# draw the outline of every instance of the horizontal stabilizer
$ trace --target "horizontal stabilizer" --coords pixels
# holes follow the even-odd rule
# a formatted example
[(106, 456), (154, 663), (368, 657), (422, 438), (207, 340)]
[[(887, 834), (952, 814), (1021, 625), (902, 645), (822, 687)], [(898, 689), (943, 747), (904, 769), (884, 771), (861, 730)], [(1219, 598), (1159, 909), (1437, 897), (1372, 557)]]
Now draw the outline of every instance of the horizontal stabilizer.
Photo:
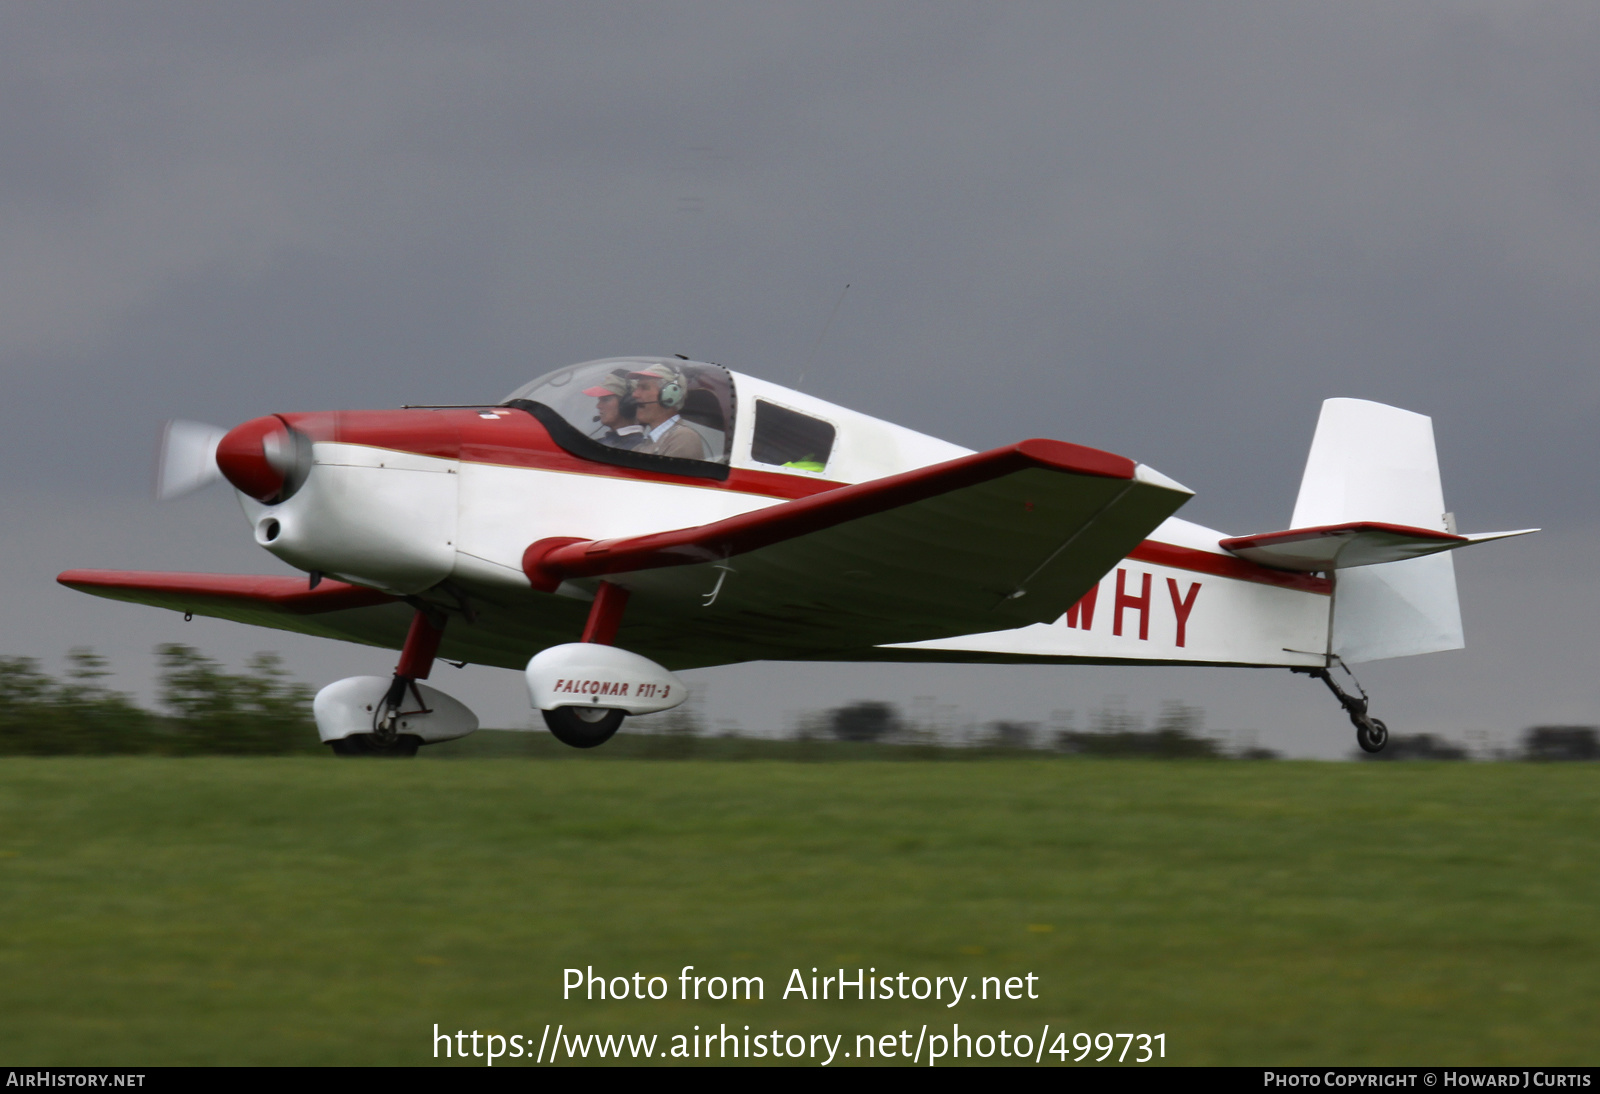
[(1539, 529), (1531, 529), (1463, 535), (1412, 526), (1368, 521), (1288, 530), (1220, 540), (1220, 546), (1241, 557), (1264, 566), (1290, 571), (1319, 572), (1382, 564), (1416, 558), (1477, 543), (1528, 534)]

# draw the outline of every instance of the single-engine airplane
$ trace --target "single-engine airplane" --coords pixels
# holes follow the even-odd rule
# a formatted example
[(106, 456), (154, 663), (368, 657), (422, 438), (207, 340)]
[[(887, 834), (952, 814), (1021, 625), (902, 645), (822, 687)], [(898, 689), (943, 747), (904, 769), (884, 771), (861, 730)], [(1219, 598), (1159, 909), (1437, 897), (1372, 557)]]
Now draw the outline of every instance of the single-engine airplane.
[(558, 740), (585, 749), (607, 741), (626, 717), (674, 708), (688, 693), (676, 670), (757, 660), (1253, 666), (1286, 668), (1322, 679), (1346, 709), (1363, 750), (1381, 750), (1388, 731), (1331, 673), (1345, 664), (1463, 646), (1451, 550), (1520, 532), (1458, 534), (1443, 501), (1430, 418), (1373, 402), (1333, 398), (1324, 403), (1289, 529), (1235, 538), (1172, 516), (1192, 492), (1150, 467), (1108, 452), (1043, 438), (978, 453), (718, 365), (675, 356), (602, 359), (552, 371), (494, 404), (268, 415), (226, 430), (187, 422), (168, 424), (157, 493), (170, 498), (222, 478), (234, 487), (259, 545), (308, 577), (70, 570), (57, 580), (92, 595), (399, 650), (393, 674), (342, 679), (319, 691), (313, 706), (320, 737), (339, 755), (414, 755), (420, 745), (473, 733), (477, 717), (425, 681), (435, 658), (523, 670), (530, 699)]

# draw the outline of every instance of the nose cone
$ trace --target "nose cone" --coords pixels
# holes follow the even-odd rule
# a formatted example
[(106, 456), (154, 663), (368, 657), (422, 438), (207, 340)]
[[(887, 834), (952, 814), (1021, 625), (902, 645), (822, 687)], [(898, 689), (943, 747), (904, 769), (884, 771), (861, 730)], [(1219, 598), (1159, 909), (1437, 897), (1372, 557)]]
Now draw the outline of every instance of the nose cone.
[(216, 462), (224, 477), (241, 492), (263, 503), (271, 504), (282, 500), (292, 491), (291, 484), (296, 464), (296, 439), (281, 418), (266, 416), (246, 422), (229, 431), (217, 445)]

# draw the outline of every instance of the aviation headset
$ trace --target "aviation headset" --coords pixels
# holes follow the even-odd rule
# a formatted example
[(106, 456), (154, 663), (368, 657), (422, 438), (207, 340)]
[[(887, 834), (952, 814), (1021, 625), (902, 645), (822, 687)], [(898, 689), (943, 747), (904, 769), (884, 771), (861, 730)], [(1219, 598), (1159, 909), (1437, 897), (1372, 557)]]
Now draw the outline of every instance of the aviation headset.
[(619, 395), (618, 410), (620, 415), (630, 421), (635, 420), (639, 404), (636, 400), (632, 383), (628, 381), (624, 370), (617, 370), (623, 381), (622, 385), (624, 389)]
[(666, 409), (676, 411), (682, 407), (686, 399), (687, 389), (681, 373), (671, 368), (669, 377), (657, 377), (659, 384), (659, 392), (657, 402)]

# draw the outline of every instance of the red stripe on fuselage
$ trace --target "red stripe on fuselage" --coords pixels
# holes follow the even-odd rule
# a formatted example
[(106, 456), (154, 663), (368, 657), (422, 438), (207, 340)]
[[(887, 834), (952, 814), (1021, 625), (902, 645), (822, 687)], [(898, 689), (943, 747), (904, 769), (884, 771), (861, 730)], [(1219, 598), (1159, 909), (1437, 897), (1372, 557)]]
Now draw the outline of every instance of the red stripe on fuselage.
[[(577, 457), (559, 447), (536, 419), (521, 410), (486, 408), (482, 410), (459, 408), (322, 412), (279, 415), (314, 440), (356, 444), (466, 462), (713, 489), (786, 500), (809, 497), (849, 485), (838, 481), (732, 467), (728, 478), (721, 481), (593, 462)], [(1130, 559), (1218, 576), (1327, 595), (1332, 591), (1331, 581), (1315, 575), (1267, 568), (1240, 558), (1147, 540), (1129, 555)], [(1106, 453), (1064, 445), (1078, 453), (1102, 458), (1107, 466), (1084, 466), (1085, 472), (1120, 476), (1131, 475), (1132, 462)], [(1055, 445), (1040, 445), (1040, 452), (1053, 451)], [(480, 416), (491, 411), (498, 413), (493, 420)]]
[(786, 499), (804, 498), (845, 485), (841, 482), (733, 467), (724, 481), (593, 462), (573, 455), (557, 445), (537, 419), (517, 409), (501, 409), (493, 420), (480, 415), (493, 410), (451, 409), (350, 411), (280, 415), (285, 421), (317, 441), (353, 444), (474, 463), (697, 487)]
[(1217, 576), (1331, 596), (1333, 585), (1329, 579), (1308, 573), (1270, 569), (1233, 556), (1215, 554), (1201, 550), (1147, 540), (1129, 553), (1129, 560), (1138, 561)]

